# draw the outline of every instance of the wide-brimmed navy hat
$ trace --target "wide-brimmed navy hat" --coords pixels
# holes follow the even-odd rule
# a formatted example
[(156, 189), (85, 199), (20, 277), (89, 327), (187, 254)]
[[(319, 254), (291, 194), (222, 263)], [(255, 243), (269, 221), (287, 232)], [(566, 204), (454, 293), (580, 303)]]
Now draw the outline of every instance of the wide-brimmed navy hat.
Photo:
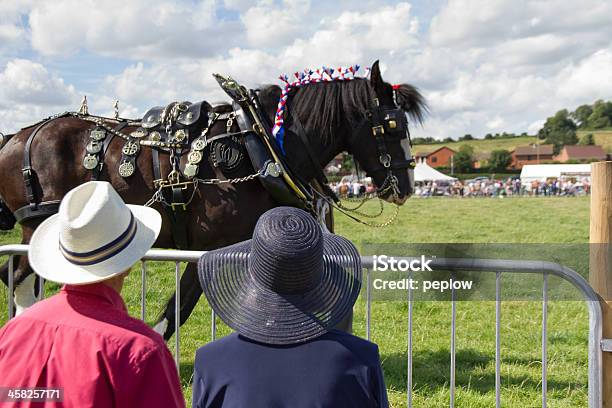
[(207, 253), (201, 257), (198, 266), (199, 280), (213, 310), (230, 327), (247, 338), (264, 343), (281, 345), (298, 343), (318, 337), (340, 323), (350, 312), (359, 294), (361, 286), (361, 261), (357, 249), (348, 239), (323, 231), (312, 216), (302, 210), (290, 207), (278, 207), (265, 212), (258, 221), (252, 239)]

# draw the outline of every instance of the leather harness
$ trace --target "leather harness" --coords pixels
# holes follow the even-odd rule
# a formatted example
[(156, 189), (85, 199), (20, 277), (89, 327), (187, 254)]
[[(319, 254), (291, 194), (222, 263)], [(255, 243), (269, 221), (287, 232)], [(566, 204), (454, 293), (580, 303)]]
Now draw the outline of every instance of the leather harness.
[[(115, 135), (114, 133), (110, 133), (109, 135), (104, 138), (103, 147), (99, 154), (99, 165), (94, 168), (92, 172), (91, 180), (95, 181), (99, 180), (104, 166), (104, 158), (109, 147)], [(126, 122), (122, 122), (114, 129), (118, 132), (125, 128), (129, 124)]]
[(37, 178), (34, 170), (31, 165), (31, 147), (34, 139), (39, 132), (48, 124), (57, 118), (69, 115), (68, 113), (63, 113), (48, 118), (39, 123), (29, 136), (26, 142), (24, 153), (22, 172), (26, 198), (28, 204), (18, 209), (14, 213), (15, 219), (20, 223), (31, 221), (37, 225), (50, 216), (58, 212), (59, 206), (61, 200), (55, 200), (42, 202), (35, 185)]
[[(169, 205), (162, 204), (162, 207), (170, 219), (173, 239), (178, 249), (187, 249), (189, 246), (189, 242), (186, 233), (186, 206), (184, 203), (183, 188), (180, 186), (171, 186), (171, 204)], [(154, 180), (162, 180), (160, 160), (158, 149), (152, 148), (152, 160), (154, 176)]]
[[(338, 201), (337, 197), (328, 186), (327, 179), (308, 140), (308, 136), (299, 120), (294, 116), (292, 126), (307, 154), (312, 176), (309, 181), (294, 174), (295, 164), (291, 166), (280, 152), (270, 131), (266, 116), (263, 112), (256, 92), (252, 90), (248, 91), (230, 78), (215, 76), (223, 89), (234, 99), (232, 112), (241, 130), (238, 134), (242, 136), (254, 169), (258, 170), (259, 178), (263, 185), (279, 203), (303, 208), (315, 212), (315, 197), (323, 191), (324, 195)], [(396, 190), (398, 181), (392, 173), (393, 169), (414, 168), (414, 159), (393, 160), (388, 152), (384, 137), (403, 139), (409, 137), (404, 113), (399, 108), (383, 109), (379, 106), (378, 99), (375, 99), (372, 108), (367, 114), (362, 126), (370, 126), (374, 137), (379, 155), (379, 162), (387, 175), (386, 181)], [(44, 119), (29, 136), (25, 146), (22, 173), (28, 204), (13, 212), (19, 224), (33, 220), (38, 224), (58, 211), (60, 200), (41, 202), (36, 189), (36, 175), (31, 162), (31, 145), (38, 133), (49, 123), (59, 117), (80, 115), (68, 112)], [(178, 181), (165, 186), (171, 187), (170, 203), (162, 205), (172, 222), (172, 233), (176, 246), (180, 249), (189, 248), (189, 243), (186, 233), (186, 205), (183, 193), (185, 187)], [(104, 166), (104, 156), (114, 136), (130, 123), (122, 120), (105, 139), (100, 155), (100, 163), (92, 171), (91, 180), (99, 180)], [(152, 145), (152, 163), (155, 182), (162, 182), (159, 150)], [(177, 170), (182, 149), (177, 149), (173, 158), (173, 169), (172, 173), (176, 178), (180, 174)], [(228, 134), (218, 135), (210, 138), (209, 142), (233, 135), (228, 129)], [(214, 119), (207, 124), (211, 126)]]

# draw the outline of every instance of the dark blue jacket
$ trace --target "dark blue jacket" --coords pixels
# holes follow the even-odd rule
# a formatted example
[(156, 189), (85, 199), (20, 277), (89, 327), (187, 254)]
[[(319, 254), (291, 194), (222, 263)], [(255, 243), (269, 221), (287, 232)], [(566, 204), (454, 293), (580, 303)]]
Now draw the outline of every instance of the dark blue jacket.
[(273, 346), (255, 342), (235, 333), (204, 346), (196, 352), (193, 382), (193, 407), (204, 408), (325, 408), (351, 408), (388, 407), (387, 395), (381, 367), (377, 345), (344, 332), (334, 330), (310, 341), (290, 346)]

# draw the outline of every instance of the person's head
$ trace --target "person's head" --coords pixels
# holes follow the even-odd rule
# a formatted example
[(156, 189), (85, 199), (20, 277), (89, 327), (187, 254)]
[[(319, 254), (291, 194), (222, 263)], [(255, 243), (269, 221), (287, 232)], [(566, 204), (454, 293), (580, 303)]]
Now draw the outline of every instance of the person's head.
[(101, 282), (114, 289), (115, 289), (116, 292), (121, 293), (124, 283), (125, 280), (129, 274), (131, 270), (131, 267), (123, 272), (116, 275), (106, 280), (105, 280)]
[(221, 249), (209, 252), (201, 258), (198, 267), (200, 282), (212, 308), (223, 321), (239, 333), (250, 339), (269, 344), (290, 344), (302, 342), (320, 336), (341, 322), (351, 310), (359, 294), (361, 283), (361, 259), (354, 245), (345, 238), (323, 231), (314, 218), (303, 210), (290, 207), (278, 207), (263, 214), (258, 221), (252, 239)]
[(80, 185), (67, 193), (60, 205), (58, 213), (45, 220), (36, 230), (31, 239), (28, 257), (32, 267), (37, 274), (48, 280), (65, 284), (80, 285), (103, 282), (119, 291), (132, 265), (142, 258), (154, 243), (161, 228), (161, 215), (155, 210), (144, 206), (126, 205), (110, 184), (106, 182), (92, 181)]

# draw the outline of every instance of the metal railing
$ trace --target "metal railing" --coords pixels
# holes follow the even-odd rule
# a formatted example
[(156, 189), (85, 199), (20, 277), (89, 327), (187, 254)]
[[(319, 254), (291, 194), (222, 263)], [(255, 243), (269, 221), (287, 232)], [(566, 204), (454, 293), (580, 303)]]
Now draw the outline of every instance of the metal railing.
[[(452, 274), (461, 271), (495, 274), (495, 399), (497, 408), (501, 407), (501, 301), (502, 273), (524, 273), (541, 275), (543, 280), (542, 299), (542, 327), (541, 336), (542, 358), (542, 407), (547, 407), (547, 391), (548, 361), (547, 356), (548, 334), (547, 330), (548, 314), (548, 279), (550, 275), (556, 276), (572, 284), (582, 295), (588, 308), (589, 318), (588, 357), (588, 407), (593, 408), (602, 408), (602, 353), (612, 351), (612, 339), (602, 339), (602, 312), (598, 297), (586, 280), (573, 270), (555, 263), (538, 261), (435, 258), (430, 265), (435, 271), (447, 271)], [(175, 263), (175, 359), (178, 367), (180, 356), (180, 262), (196, 262), (205, 253), (201, 251), (185, 251), (152, 249), (146, 254), (141, 263), (141, 318), (144, 319), (146, 310), (146, 261), (168, 261)], [(455, 407), (456, 377), (456, 330), (457, 330), (455, 289), (451, 287), (450, 388), (450, 407)], [(413, 291), (409, 289), (407, 297), (408, 305), (407, 401), (408, 408), (412, 408), (413, 372)], [(13, 256), (27, 254), (28, 245), (0, 245), (0, 256), (9, 256), (8, 303), (9, 319), (13, 317)], [(372, 279), (373, 257), (361, 257), (365, 271), (366, 321), (366, 338), (371, 340), (372, 312)], [(216, 339), (216, 316), (211, 312), (211, 338)], [(38, 295), (42, 298), (43, 280), (39, 279), (40, 290)], [(407, 257), (396, 257), (397, 261), (419, 259)]]
[[(537, 261), (443, 258), (434, 258), (430, 264), (432, 270), (454, 272), (465, 271), (495, 274), (495, 390), (496, 408), (501, 407), (501, 301), (502, 273), (525, 273), (542, 275), (543, 281), (542, 304), (542, 407), (547, 407), (547, 368), (548, 362), (547, 355), (548, 333), (547, 329), (548, 313), (548, 275), (557, 276), (572, 284), (582, 295), (588, 308), (589, 318), (588, 357), (588, 407), (593, 408), (602, 408), (602, 352), (612, 350), (612, 339), (602, 339), (602, 311), (598, 296), (586, 280), (573, 270), (556, 263)], [(455, 290), (451, 288), (451, 327), (450, 350), (450, 407), (455, 407), (455, 387), (456, 369), (455, 364), (456, 348), (456, 303)], [(411, 408), (413, 383), (412, 372), (413, 359), (412, 338), (412, 290), (408, 290), (408, 308), (407, 405)], [(371, 311), (371, 281), (373, 262), (372, 257), (362, 257), (362, 263), (367, 272), (366, 308), (366, 328), (367, 338), (370, 339)], [(396, 257), (396, 261), (404, 260), (411, 261), (419, 258)]]

